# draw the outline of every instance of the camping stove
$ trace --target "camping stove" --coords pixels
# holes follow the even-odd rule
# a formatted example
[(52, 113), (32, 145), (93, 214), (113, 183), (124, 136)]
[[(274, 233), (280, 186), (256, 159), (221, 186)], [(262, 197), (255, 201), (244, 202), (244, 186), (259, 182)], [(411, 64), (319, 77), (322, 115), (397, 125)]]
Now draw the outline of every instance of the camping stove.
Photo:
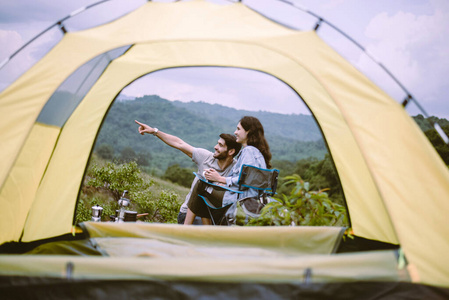
[(118, 214), (118, 218), (115, 219), (115, 222), (123, 222), (125, 221), (125, 217), (126, 207), (128, 207), (130, 200), (126, 198), (126, 196), (128, 192), (126, 189), (123, 194), (119, 200), (118, 201), (118, 202), (120, 209)]

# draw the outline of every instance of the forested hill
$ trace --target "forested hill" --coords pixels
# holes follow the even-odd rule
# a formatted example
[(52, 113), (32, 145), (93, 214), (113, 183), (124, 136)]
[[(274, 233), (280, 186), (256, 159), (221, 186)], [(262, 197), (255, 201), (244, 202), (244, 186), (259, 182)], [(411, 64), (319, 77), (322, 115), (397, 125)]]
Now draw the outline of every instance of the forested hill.
[(303, 158), (314, 157), (322, 159), (327, 151), (318, 128), (313, 117), (308, 115), (287, 115), (265, 112), (254, 112), (238, 110), (227, 107), (198, 102), (185, 103), (168, 101), (157, 96), (145, 96), (134, 100), (116, 101), (111, 108), (104, 122), (97, 139), (96, 150), (101, 145), (109, 144), (114, 150), (115, 156), (119, 156), (121, 151), (127, 148), (151, 158), (151, 166), (164, 171), (169, 165), (177, 163), (185, 167), (193, 165), (191, 160), (186, 156), (171, 148), (155, 137), (147, 135), (142, 136), (137, 133), (138, 126), (133, 120), (138, 120), (168, 133), (178, 136), (193, 146), (206, 148), (212, 151), (218, 139), (221, 132), (233, 133), (240, 118), (245, 115), (251, 115), (257, 117), (262, 123), (275, 160), (287, 160), (293, 162)]
[(432, 124), (437, 123), (444, 129), (445, 128), (449, 128), (449, 121), (446, 119), (433, 116), (426, 118), (423, 115), (419, 114), (419, 115), (412, 117), (419, 126), (423, 132), (429, 131), (434, 129)]
[[(185, 103), (177, 101), (169, 101), (156, 96), (145, 96), (134, 100), (116, 101), (111, 108), (100, 131), (96, 145), (96, 151), (101, 145), (110, 147), (115, 157), (123, 156), (123, 150), (134, 152), (134, 156), (141, 156), (147, 158), (151, 168), (164, 172), (169, 165), (178, 164), (182, 167), (189, 167), (193, 165), (190, 159), (176, 150), (166, 145), (157, 138), (149, 135), (142, 136), (137, 133), (138, 125), (134, 123), (135, 119), (155, 127), (163, 131), (180, 137), (191, 145), (212, 150), (218, 139), (218, 135), (223, 132), (233, 133), (240, 118), (245, 115), (251, 115), (259, 118), (264, 126), (267, 138), (270, 145), (274, 160), (281, 160), (295, 162), (301, 159), (312, 157), (322, 159), (327, 151), (320, 132), (313, 117), (309, 115), (288, 115), (258, 111), (258, 112), (239, 110), (215, 104), (209, 104), (202, 102), (193, 102)], [(448, 134), (449, 132), (449, 121), (432, 117), (427, 119), (418, 114), (414, 119), (432, 142), (444, 161), (449, 165), (449, 148), (440, 138), (430, 124), (437, 121)]]
[(177, 107), (183, 108), (194, 113), (199, 114), (218, 124), (222, 124), (226, 128), (231, 128), (235, 130), (236, 124), (240, 118), (246, 115), (250, 115), (258, 118), (263, 124), (265, 132), (268, 136), (277, 136), (300, 141), (314, 141), (322, 139), (321, 133), (315, 121), (311, 115), (289, 115), (259, 111), (258, 112), (235, 109), (216, 104), (210, 104), (203, 102), (186, 102), (174, 101), (173, 104)]

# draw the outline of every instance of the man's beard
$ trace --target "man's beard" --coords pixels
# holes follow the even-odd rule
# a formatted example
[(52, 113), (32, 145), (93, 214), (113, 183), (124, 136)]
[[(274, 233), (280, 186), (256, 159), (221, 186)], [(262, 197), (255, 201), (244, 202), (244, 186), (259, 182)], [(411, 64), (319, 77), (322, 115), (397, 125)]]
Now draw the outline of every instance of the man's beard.
[(218, 155), (214, 155), (214, 159), (215, 158), (220, 160), (221, 159), (226, 159), (228, 155), (228, 151), (226, 151), (218, 153)]

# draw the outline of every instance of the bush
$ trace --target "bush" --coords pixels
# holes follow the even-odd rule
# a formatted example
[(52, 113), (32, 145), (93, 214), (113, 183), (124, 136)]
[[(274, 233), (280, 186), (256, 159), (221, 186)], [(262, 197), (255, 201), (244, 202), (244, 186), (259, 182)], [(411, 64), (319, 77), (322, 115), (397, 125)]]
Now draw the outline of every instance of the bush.
[(179, 196), (173, 192), (164, 190), (160, 191), (159, 196), (154, 196), (151, 191), (145, 190), (147, 191), (141, 191), (135, 194), (134, 199), (136, 210), (140, 213), (146, 213), (150, 214), (144, 219), (152, 222), (169, 223), (177, 223), (177, 217), (179, 210), (179, 206), (178, 202)]
[(88, 174), (91, 178), (88, 182), (87, 185), (98, 188), (104, 188), (108, 190), (112, 193), (114, 199), (118, 202), (124, 190), (130, 191), (130, 198), (135, 191), (147, 189), (151, 184), (151, 182), (145, 182), (140, 175), (141, 171), (138, 167), (136, 162), (133, 161), (128, 163), (117, 165), (110, 162), (101, 167), (95, 164), (89, 169)]
[(303, 225), (312, 226), (347, 226), (348, 222), (345, 207), (330, 200), (325, 190), (313, 191), (309, 191), (310, 184), (302, 180), (300, 176), (295, 174), (284, 178), (286, 180), (285, 185), (294, 185), (289, 195), (282, 195), (282, 198), (275, 198), (276, 201), (270, 202), (262, 209), (260, 217), (250, 220), (247, 225), (274, 226), (272, 225), (289, 226)]
[(76, 217), (76, 223), (80, 223), (86, 221), (90, 221), (92, 216), (92, 207), (99, 204), (103, 209), (103, 216), (104, 216), (103, 220), (108, 220), (108, 216), (115, 215), (115, 211), (119, 208), (116, 202), (109, 201), (105, 201), (102, 197), (94, 196), (90, 198), (85, 196), (78, 201)]
[(114, 150), (112, 146), (108, 144), (101, 144), (96, 151), (99, 156), (104, 159), (111, 160), (113, 159), (114, 155)]
[(157, 189), (153, 189), (154, 181), (144, 177), (137, 165), (135, 161), (118, 165), (110, 162), (101, 166), (94, 161), (88, 168), (86, 182), (82, 189), (81, 195), (77, 205), (76, 222), (78, 223), (91, 220), (92, 212), (91, 207), (98, 204), (103, 208), (103, 220), (107, 221), (109, 215), (115, 215), (115, 211), (119, 208), (117, 200), (120, 198), (124, 190), (129, 190), (130, 206), (126, 209), (136, 211), (139, 213), (148, 213), (148, 216), (138, 219), (143, 221), (154, 222), (176, 223), (179, 209), (179, 196), (175, 193), (171, 191)]
[(176, 183), (182, 186), (186, 187), (190, 187), (194, 178), (193, 172), (194, 170), (189, 169), (180, 167), (179, 163), (173, 165), (169, 166), (165, 172), (163, 179), (169, 180), (174, 183)]
[(124, 147), (120, 153), (120, 161), (124, 163), (127, 163), (138, 160), (137, 159), (137, 155), (133, 148), (129, 147)]

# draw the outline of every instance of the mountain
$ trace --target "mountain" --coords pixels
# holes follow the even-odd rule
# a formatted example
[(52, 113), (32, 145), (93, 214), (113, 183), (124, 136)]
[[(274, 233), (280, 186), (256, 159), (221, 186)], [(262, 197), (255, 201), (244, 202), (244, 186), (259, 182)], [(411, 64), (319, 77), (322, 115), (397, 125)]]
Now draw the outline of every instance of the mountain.
[[(312, 116), (308, 115), (288, 115), (261, 111), (255, 112), (235, 109), (216, 104), (210, 104), (202, 102), (190, 102), (170, 101), (153, 95), (136, 98), (133, 100), (128, 97), (114, 103), (104, 121), (96, 141), (96, 150), (101, 144), (111, 145), (117, 158), (126, 147), (147, 158), (150, 163), (150, 167), (163, 172), (169, 165), (178, 164), (182, 167), (193, 167), (191, 160), (177, 150), (170, 147), (157, 138), (149, 135), (142, 136), (137, 133), (138, 125), (133, 122), (137, 120), (179, 137), (193, 146), (205, 148), (212, 151), (218, 139), (218, 135), (223, 132), (233, 133), (241, 116), (250, 115), (257, 117), (264, 124), (265, 133), (271, 149), (273, 160), (295, 162), (301, 159), (312, 157), (322, 159), (327, 152), (320, 130)], [(444, 128), (449, 125), (449, 121), (435, 117), (425, 118), (421, 115), (413, 117), (425, 133), (432, 129), (429, 121), (433, 122), (437, 121)], [(448, 145), (439, 145), (442, 151), (446, 151)], [(438, 142), (438, 137), (433, 138)]]
[(218, 124), (223, 124), (224, 128), (230, 127), (235, 129), (236, 124), (243, 116), (248, 115), (256, 117), (260, 120), (264, 127), (265, 132), (267, 136), (277, 136), (300, 141), (316, 141), (322, 139), (321, 132), (312, 116), (300, 114), (301, 115), (293, 114), (289, 115), (259, 111), (258, 112), (235, 109), (216, 104), (210, 104), (203, 102), (186, 102), (174, 101), (173, 105), (177, 107), (186, 109), (194, 113), (199, 114)]
[(132, 96), (128, 96), (123, 94), (119, 94), (116, 100), (121, 101), (135, 100), (135, 97)]
[(321, 133), (312, 116), (304, 115), (287, 115), (265, 112), (254, 112), (235, 109), (215, 104), (196, 102), (185, 103), (177, 101), (173, 102), (153, 95), (141, 97), (134, 100), (116, 101), (112, 106), (104, 122), (97, 138), (96, 147), (103, 144), (111, 145), (117, 157), (126, 148), (132, 148), (135, 153), (140, 153), (149, 158), (151, 167), (164, 171), (171, 164), (178, 164), (183, 167), (193, 166), (191, 160), (177, 150), (170, 147), (157, 138), (149, 135), (142, 136), (137, 133), (138, 125), (133, 122), (137, 120), (168, 133), (178, 136), (191, 145), (208, 149), (212, 152), (221, 132), (233, 133), (240, 118), (245, 115), (257, 116), (264, 126), (267, 139), (269, 143), (274, 160), (285, 160), (294, 162), (300, 159), (311, 157), (322, 159), (327, 152), (325, 144), (321, 137)]

